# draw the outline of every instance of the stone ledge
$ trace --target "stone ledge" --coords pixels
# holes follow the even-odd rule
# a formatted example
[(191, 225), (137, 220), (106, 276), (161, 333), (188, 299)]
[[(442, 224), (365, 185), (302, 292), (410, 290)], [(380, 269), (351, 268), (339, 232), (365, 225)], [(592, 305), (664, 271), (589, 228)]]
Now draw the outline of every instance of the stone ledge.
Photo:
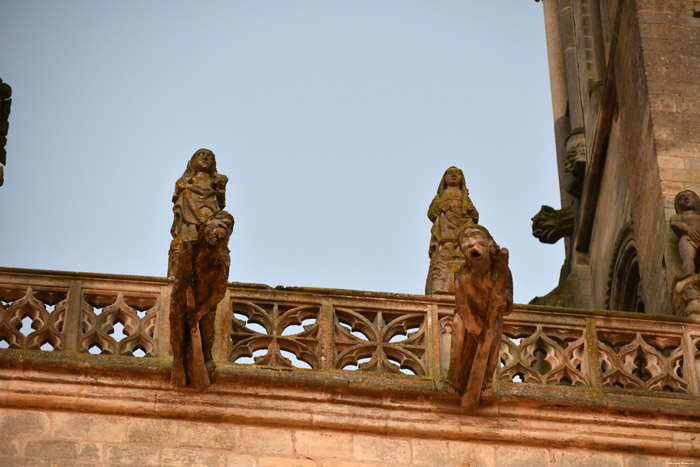
[[(461, 412), (459, 401), (434, 388), (399, 384), (389, 385), (354, 384), (346, 380), (344, 387), (336, 381), (318, 379), (325, 373), (316, 373), (314, 378), (303, 380), (295, 376), (301, 372), (258, 369), (225, 368), (207, 391), (169, 386), (167, 362), (155, 361), (129, 369), (129, 365), (119, 365), (76, 364), (72, 373), (67, 363), (51, 371), (32, 366), (29, 359), (19, 366), (12, 366), (0, 359), (0, 407), (25, 408), (123, 416), (194, 420), (215, 423), (230, 423), (413, 437), (417, 435), (429, 439), (512, 443), (520, 445), (638, 452), (643, 454), (693, 456), (699, 448), (691, 442), (678, 443), (679, 439), (700, 441), (700, 401), (668, 397), (660, 408), (658, 398), (649, 400), (633, 395), (591, 395), (589, 391), (571, 391), (569, 400), (553, 397), (552, 391), (524, 384), (496, 385), (496, 394), (485, 394), (485, 406), (466, 414)], [(503, 391), (507, 387), (517, 387), (517, 391)], [(126, 359), (121, 356), (102, 360)]]

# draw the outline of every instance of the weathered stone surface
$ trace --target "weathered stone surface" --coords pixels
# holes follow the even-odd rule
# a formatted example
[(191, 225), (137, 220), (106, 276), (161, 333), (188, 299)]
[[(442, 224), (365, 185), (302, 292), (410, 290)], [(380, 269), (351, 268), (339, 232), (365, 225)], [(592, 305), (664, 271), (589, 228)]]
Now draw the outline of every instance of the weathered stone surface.
[(78, 458), (81, 462), (88, 461), (92, 461), (96, 462), (102, 460), (103, 445), (99, 443), (79, 443), (78, 448)]
[(618, 454), (602, 453), (594, 453), (586, 451), (552, 450), (550, 453), (550, 465), (558, 467), (586, 467), (590, 466), (603, 467), (624, 467), (623, 456)]
[(76, 441), (48, 440), (39, 440), (35, 441), (29, 441), (26, 446), (24, 451), (26, 456), (31, 457), (40, 457), (52, 459), (57, 459), (61, 458), (66, 459), (74, 459), (78, 457), (78, 447)]
[[(0, 465), (8, 467), (53, 467), (54, 462), (44, 459), (21, 458), (5, 457), (0, 457)], [(66, 465), (71, 465), (71, 467), (75, 465), (74, 461), (69, 461), (74, 463), (72, 464), (63, 464)]]
[(407, 440), (396, 438), (360, 435), (356, 435), (353, 439), (355, 458), (361, 461), (372, 461), (398, 463), (403, 463), (407, 464), (411, 463), (411, 446)]
[(466, 186), (463, 172), (455, 167), (450, 167), (445, 171), (438, 188), (437, 194), (431, 203), (428, 212), (428, 217), (432, 223), (429, 255), (431, 259), (426, 285), (426, 294), (441, 293), (454, 293), (454, 274), (461, 264), (462, 256), (457, 243), (459, 230), (466, 224), (478, 224), (479, 215), (471, 200)]
[(293, 456), (293, 451), (292, 432), (288, 430), (271, 428), (242, 427), (240, 434), (240, 444), (238, 450), (243, 453), (252, 453), (274, 455), (282, 455)]
[(352, 435), (343, 433), (333, 433), (318, 431), (297, 431), (294, 433), (295, 447), (295, 454), (313, 458), (319, 457), (326, 458), (352, 458)]
[(50, 427), (50, 420), (48, 415), (34, 412), (18, 410), (4, 410), (0, 412), (0, 433), (5, 436), (18, 435), (39, 435), (48, 434)]
[(413, 439), (411, 442), (412, 450), (412, 461), (414, 465), (433, 466), (444, 466), (449, 465), (450, 455), (449, 445), (447, 441)]
[(563, 237), (573, 235), (574, 229), (574, 219), (575, 213), (573, 207), (556, 210), (549, 206), (543, 205), (538, 213), (532, 219), (532, 235), (537, 238), (542, 243), (554, 244)]
[(173, 203), (174, 220), (171, 229), (171, 234), (173, 238), (170, 248), (168, 275), (171, 275), (176, 254), (182, 246), (183, 241), (194, 241), (201, 226), (211, 216), (225, 207), (225, 191), (228, 180), (227, 176), (217, 173), (216, 162), (213, 152), (207, 149), (199, 149), (193, 155), (187, 165), (185, 172), (177, 181), (172, 199)]
[(549, 463), (548, 454), (547, 450), (543, 449), (537, 449), (521, 447), (498, 446), (495, 450), (496, 464), (499, 467), (548, 467)]
[(503, 320), (502, 316), (511, 313), (513, 306), (513, 290), (512, 277), (508, 264), (508, 250), (497, 245), (486, 228), (475, 225), (465, 227), (460, 233), (458, 241), (465, 258), (464, 264), (457, 273), (455, 279), (455, 312), (453, 318), (450, 363), (446, 381), (446, 390), (453, 394), (463, 394), (462, 405), (466, 410), (479, 406), (481, 390), (490, 387), (499, 357)]
[(257, 459), (255, 456), (238, 454), (236, 453), (229, 453), (227, 459), (227, 467), (257, 467)]
[(317, 467), (318, 464), (314, 461), (309, 459), (295, 459), (276, 457), (265, 456), (261, 456), (258, 460), (258, 467)]
[(682, 261), (681, 272), (684, 274), (694, 274), (696, 270), (695, 260), (700, 246), (700, 200), (697, 194), (691, 190), (685, 190), (676, 195), (674, 203), (676, 214), (670, 218), (670, 223), (671, 229), (675, 232), (678, 237), (678, 244), (679, 254)]
[(0, 437), (0, 456), (10, 456), (19, 454), (18, 444), (16, 439), (10, 438)]
[(151, 445), (125, 444), (114, 445), (108, 446), (106, 452), (106, 461), (111, 463), (120, 464), (151, 465), (159, 465), (160, 461), (160, 450)]
[(226, 453), (199, 449), (187, 449), (163, 448), (162, 455), (161, 465), (182, 466), (217, 467), (225, 467), (227, 463), (227, 458)]
[(127, 419), (120, 417), (116, 417), (101, 415), (90, 415), (66, 413), (58, 413), (53, 415), (53, 432), (55, 437), (73, 439), (87, 441), (96, 441), (121, 442), (126, 440), (127, 426)]
[(565, 171), (572, 174), (574, 181), (567, 187), (567, 191), (576, 198), (580, 199), (582, 193), (585, 175), (587, 160), (585, 135), (581, 132), (574, 133), (567, 138), (566, 143), (566, 154), (564, 167)]
[(178, 386), (206, 387), (210, 385), (215, 366), (212, 354), (215, 332), (215, 314), (218, 303), (224, 298), (228, 279), (230, 260), (228, 245), (229, 238), (233, 230), (234, 218), (225, 211), (217, 211), (200, 228), (196, 240), (192, 241), (185, 239), (176, 253), (174, 263), (174, 283), (171, 297), (170, 318), (171, 343), (173, 350), (172, 383)]
[(448, 441), (450, 457), (455, 463), (453, 465), (467, 466), (472, 467), (486, 467), (495, 466), (495, 447), (492, 445), (473, 442)]

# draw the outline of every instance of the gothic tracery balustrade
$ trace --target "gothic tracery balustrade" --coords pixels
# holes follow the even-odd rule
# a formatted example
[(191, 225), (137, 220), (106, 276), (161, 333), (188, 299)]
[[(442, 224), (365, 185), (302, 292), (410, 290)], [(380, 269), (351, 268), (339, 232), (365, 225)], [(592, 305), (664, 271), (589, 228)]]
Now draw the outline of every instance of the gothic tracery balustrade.
[[(226, 297), (219, 306), (215, 350), (217, 366), (222, 372), (283, 370), (317, 372), (352, 381), (365, 375), (379, 375), (404, 381), (425, 381), (438, 390), (443, 386), (445, 354), (448, 345), (453, 301), (444, 297), (300, 288), (272, 288), (256, 285), (230, 284)], [(700, 323), (677, 317), (642, 315), (620, 312), (572, 310), (516, 305), (515, 312), (504, 319), (500, 367), (494, 380), (495, 392), (524, 393), (547, 389), (547, 394), (602, 394), (700, 400)], [(139, 357), (167, 363), (170, 359), (167, 324), (170, 284), (166, 279), (34, 271), (0, 268), (0, 358), (32, 360), (50, 352), (74, 354), (100, 362), (101, 355), (127, 360)]]

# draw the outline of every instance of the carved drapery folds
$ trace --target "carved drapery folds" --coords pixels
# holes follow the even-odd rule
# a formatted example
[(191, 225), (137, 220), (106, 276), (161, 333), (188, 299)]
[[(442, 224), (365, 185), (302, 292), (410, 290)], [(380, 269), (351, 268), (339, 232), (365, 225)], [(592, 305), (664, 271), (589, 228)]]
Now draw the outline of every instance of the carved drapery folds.
[(509, 314), (513, 307), (513, 289), (511, 272), (508, 266), (508, 250), (497, 245), (487, 230), (483, 226), (471, 225), (464, 228), (458, 236), (459, 246), (465, 258), (464, 263), (455, 276), (455, 311), (453, 316), (450, 361), (446, 382), (446, 388), (449, 393), (462, 395), (462, 408), (471, 409), (479, 406), (482, 390), (490, 387), (493, 375), (498, 363), (503, 323), (503, 316)]
[(217, 173), (215, 156), (211, 150), (202, 148), (195, 152), (188, 163), (185, 172), (177, 181), (172, 199), (174, 218), (171, 230), (172, 240), (169, 253), (168, 275), (171, 276), (175, 257), (182, 247), (183, 242), (195, 240), (201, 225), (212, 215), (225, 208), (225, 191), (228, 180), (227, 176)]
[(463, 256), (459, 248), (457, 238), (458, 233), (463, 226), (470, 224), (478, 224), (479, 215), (469, 196), (469, 192), (466, 186), (463, 172), (455, 167), (450, 167), (445, 172), (440, 182), (436, 195), (429, 206), (428, 217), (433, 223), (429, 248), (430, 265), (426, 282), (426, 294), (443, 293), (454, 294), (454, 274), (463, 262)]

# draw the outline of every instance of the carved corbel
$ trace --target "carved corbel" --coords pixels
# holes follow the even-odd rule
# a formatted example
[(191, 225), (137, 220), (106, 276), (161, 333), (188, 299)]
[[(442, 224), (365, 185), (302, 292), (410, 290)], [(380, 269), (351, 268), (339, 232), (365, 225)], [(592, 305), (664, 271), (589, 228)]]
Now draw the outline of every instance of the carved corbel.
[(560, 238), (573, 235), (574, 225), (574, 211), (573, 207), (564, 208), (557, 210), (547, 205), (543, 205), (538, 213), (532, 219), (532, 233), (541, 243), (555, 244)]

